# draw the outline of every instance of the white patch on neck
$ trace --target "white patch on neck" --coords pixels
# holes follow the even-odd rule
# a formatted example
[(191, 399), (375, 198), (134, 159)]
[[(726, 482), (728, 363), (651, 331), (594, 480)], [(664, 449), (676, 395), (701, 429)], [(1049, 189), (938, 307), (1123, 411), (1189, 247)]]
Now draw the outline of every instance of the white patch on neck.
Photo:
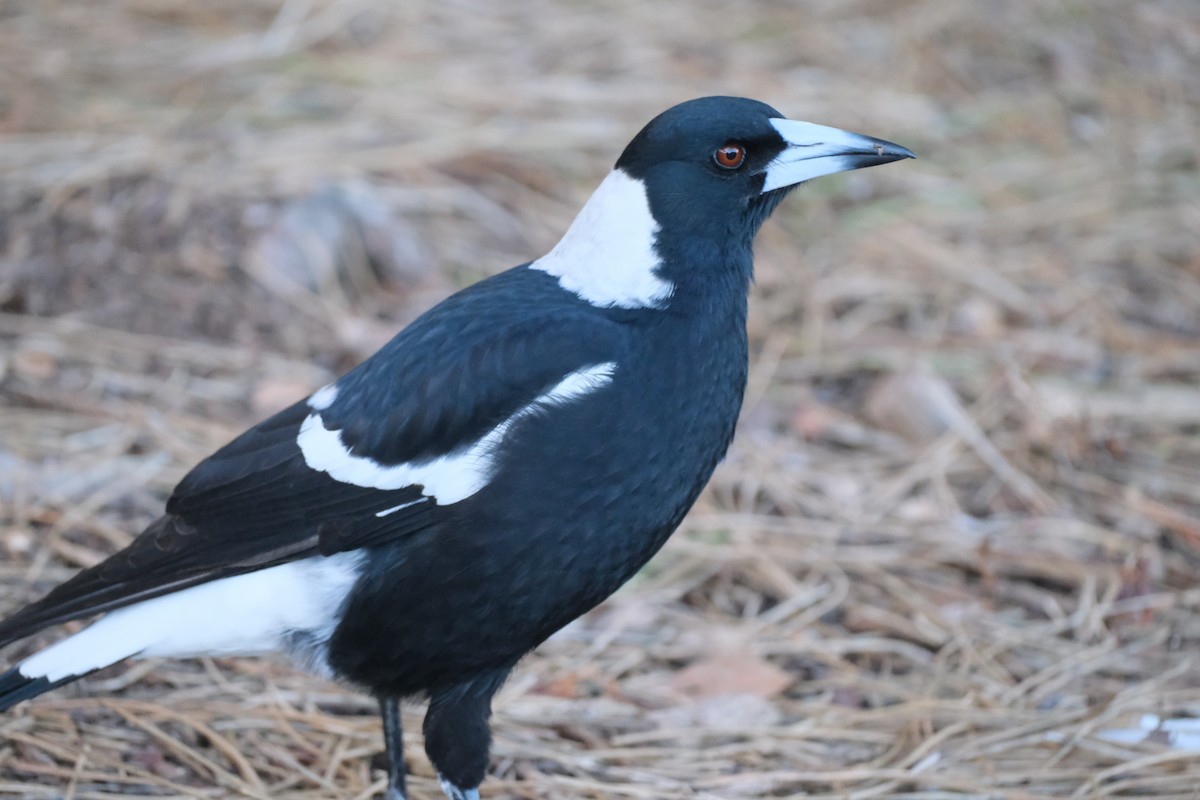
[(661, 263), (654, 247), (659, 227), (651, 212), (644, 183), (615, 168), (603, 181), (581, 210), (559, 243), (546, 255), (530, 264), (530, 268), (542, 271), (557, 277), (561, 286), (595, 306), (629, 308), (661, 308), (674, 292), (674, 284), (657, 276), (656, 269)]
[[(366, 456), (355, 455), (342, 441), (340, 431), (326, 429), (318, 413), (310, 414), (301, 425), (297, 441), (308, 467), (328, 474), (332, 479), (360, 487), (393, 490), (421, 484), (424, 496), (433, 498), (439, 506), (458, 502), (476, 493), (491, 480), (494, 472), (496, 452), (508, 430), (518, 421), (528, 416), (562, 405), (608, 385), (617, 366), (615, 362), (606, 362), (570, 373), (548, 391), (517, 411), (470, 446), (430, 460), (383, 465)], [(409, 504), (383, 510), (378, 516), (384, 516)]]

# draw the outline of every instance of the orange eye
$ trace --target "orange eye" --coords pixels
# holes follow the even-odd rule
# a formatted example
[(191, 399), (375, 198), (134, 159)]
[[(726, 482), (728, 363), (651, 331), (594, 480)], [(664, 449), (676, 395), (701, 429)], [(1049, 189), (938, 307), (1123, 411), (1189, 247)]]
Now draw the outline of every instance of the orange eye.
[(729, 143), (718, 149), (714, 153), (714, 159), (719, 166), (726, 169), (737, 169), (743, 164), (746, 154), (745, 148), (737, 144)]

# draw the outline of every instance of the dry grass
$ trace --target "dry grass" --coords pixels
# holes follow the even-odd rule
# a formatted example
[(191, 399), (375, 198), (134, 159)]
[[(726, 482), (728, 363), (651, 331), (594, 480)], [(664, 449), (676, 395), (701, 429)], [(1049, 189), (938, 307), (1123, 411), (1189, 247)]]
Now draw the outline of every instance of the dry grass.
[[(679, 535), (627, 589), (530, 656), (498, 699), (491, 798), (962, 797), (1200, 797), (1200, 664), (1200, 13), (1184, 0), (955, 4), (933, 0), (778, 3), (522, 3), (517, 11), (473, 0), (389, 4), (362, 0), (114, 0), (106, 5), (29, 2), (0, 4), (0, 611), (8, 611), (124, 543), (150, 518), (185, 469), (239, 429), (353, 363), (440, 294), (546, 250), (634, 130), (670, 102), (708, 93), (752, 94), (795, 116), (870, 132), (912, 146), (922, 160), (818, 182), (792, 197), (760, 237), (751, 386), (737, 446)], [(135, 664), (17, 708), (0, 721), (0, 797), (201, 797), (365, 798), (381, 788), (380, 735), (370, 702), (265, 659)], [(423, 756), (416, 708), (407, 742), (416, 800), (440, 797)], [(1154, 717), (1194, 731), (1143, 733)]]

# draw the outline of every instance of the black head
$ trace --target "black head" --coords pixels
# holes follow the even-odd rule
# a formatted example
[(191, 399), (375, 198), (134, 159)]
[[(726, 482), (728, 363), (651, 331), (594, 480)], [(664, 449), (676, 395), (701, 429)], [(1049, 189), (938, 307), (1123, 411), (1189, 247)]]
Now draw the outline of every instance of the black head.
[(814, 177), (913, 157), (910, 151), (892, 143), (828, 127), (786, 119), (769, 105), (743, 98), (708, 97), (679, 104), (656, 117), (627, 146), (613, 170), (599, 186), (556, 247), (529, 267), (558, 277), (562, 287), (597, 307), (633, 309), (677, 307), (696, 301), (728, 305), (729, 293), (744, 298), (752, 273), (751, 241), (762, 223), (790, 188)]
[(886, 141), (823, 126), (790, 120), (768, 105), (751, 99), (719, 96), (686, 101), (658, 115), (630, 142), (615, 166), (645, 185), (650, 207), (657, 222), (666, 230), (692, 236), (732, 237), (747, 243), (788, 190), (813, 177), (914, 157), (907, 149)]

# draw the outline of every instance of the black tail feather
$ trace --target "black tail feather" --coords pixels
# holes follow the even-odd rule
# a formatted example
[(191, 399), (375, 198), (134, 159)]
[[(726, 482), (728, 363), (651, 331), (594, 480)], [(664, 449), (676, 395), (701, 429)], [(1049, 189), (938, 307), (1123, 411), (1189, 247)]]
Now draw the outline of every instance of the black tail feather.
[(13, 668), (0, 675), (0, 712), (6, 711), (21, 701), (35, 697), (43, 693), (75, 680), (78, 676), (71, 676), (55, 681), (51, 681), (45, 677), (29, 678), (19, 672), (17, 668)]
[[(10, 644), (37, 632), (45, 626), (36, 621), (30, 621), (31, 609), (37, 604), (30, 604), (6, 619), (0, 620), (0, 648), (6, 647)], [(6, 673), (3, 677), (8, 677)]]

